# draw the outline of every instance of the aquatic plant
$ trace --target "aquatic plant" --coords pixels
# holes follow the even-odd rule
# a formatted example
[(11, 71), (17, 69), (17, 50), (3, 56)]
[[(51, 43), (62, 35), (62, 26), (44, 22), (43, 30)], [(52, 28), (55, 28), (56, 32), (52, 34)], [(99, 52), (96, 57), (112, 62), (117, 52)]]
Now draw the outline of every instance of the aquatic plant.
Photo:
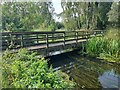
[(92, 55), (99, 56), (101, 58), (105, 59), (109, 61), (116, 62), (120, 62), (120, 31), (116, 29), (112, 30), (108, 30), (105, 34), (104, 37), (94, 37), (88, 40), (87, 44), (86, 45), (86, 51), (87, 53)]

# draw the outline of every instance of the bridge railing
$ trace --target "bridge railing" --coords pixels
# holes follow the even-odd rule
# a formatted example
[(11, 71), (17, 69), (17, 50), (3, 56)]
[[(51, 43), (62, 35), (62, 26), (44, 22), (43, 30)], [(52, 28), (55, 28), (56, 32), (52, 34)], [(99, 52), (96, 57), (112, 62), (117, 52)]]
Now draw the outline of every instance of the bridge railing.
[(67, 43), (65, 42), (72, 41), (76, 41), (76, 44), (79, 40), (86, 39), (87, 39), (94, 36), (98, 36), (103, 35), (101, 34), (105, 31), (101, 30), (83, 30), (81, 31), (63, 31), (47, 32), (2, 32), (2, 49), (4, 50), (8, 48), (9, 49), (16, 49), (24, 47), (36, 46), (41, 45), (41, 47), (46, 48), (48, 48), (50, 44), (59, 43), (63, 43), (64, 46)]

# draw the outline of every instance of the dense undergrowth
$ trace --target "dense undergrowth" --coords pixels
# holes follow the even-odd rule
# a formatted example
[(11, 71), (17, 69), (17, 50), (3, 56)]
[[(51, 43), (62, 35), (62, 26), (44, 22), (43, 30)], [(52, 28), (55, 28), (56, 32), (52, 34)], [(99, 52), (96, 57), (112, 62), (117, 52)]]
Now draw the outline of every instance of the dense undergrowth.
[[(37, 57), (36, 58), (36, 53), (28, 53), (28, 51), (24, 49), (22, 49), (17, 52), (19, 53), (11, 53), (8, 51), (4, 52), (2, 56), (2, 87), (5, 88), (73, 88), (75, 84), (71, 81), (69, 80), (69, 76), (66, 75), (68, 74), (62, 73), (64, 72), (58, 71), (54, 72), (51, 66), (49, 69), (47, 62), (44, 58), (40, 59)], [(67, 79), (65, 78), (66, 76), (67, 78)], [(63, 77), (64, 75), (64, 79)]]
[(103, 37), (94, 37), (88, 40), (87, 44), (86, 45), (86, 52), (91, 55), (98, 56), (98, 57), (106, 60), (112, 62), (116, 62), (120, 63), (120, 31), (117, 29), (111, 29), (113, 30), (108, 30)]

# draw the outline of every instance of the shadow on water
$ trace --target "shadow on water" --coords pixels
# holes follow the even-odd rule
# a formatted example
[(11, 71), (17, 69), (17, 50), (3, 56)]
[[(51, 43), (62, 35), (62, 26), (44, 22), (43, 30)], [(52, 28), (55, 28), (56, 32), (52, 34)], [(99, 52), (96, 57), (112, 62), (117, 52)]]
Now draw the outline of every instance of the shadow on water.
[(120, 65), (115, 64), (111, 63), (105, 62), (105, 60), (101, 60), (94, 57), (86, 56), (88, 55), (83, 56), (78, 53), (78, 51), (71, 51), (73, 52), (63, 53), (61, 54), (48, 57), (50, 60), (49, 59), (49, 64), (53, 64), (52, 65), (55, 71), (56, 70), (61, 70), (66, 73), (77, 83), (76, 87), (79, 88), (110, 88), (120, 88), (120, 71), (119, 67)]

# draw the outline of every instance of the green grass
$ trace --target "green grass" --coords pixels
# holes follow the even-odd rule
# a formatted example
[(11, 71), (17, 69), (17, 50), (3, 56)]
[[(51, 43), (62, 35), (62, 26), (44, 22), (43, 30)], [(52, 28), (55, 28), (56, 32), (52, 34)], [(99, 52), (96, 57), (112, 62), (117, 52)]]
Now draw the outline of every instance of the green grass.
[(116, 29), (111, 29), (113, 30), (107, 30), (107, 31), (104, 36), (105, 37), (94, 37), (89, 40), (88, 41), (86, 45), (86, 52), (91, 55), (98, 56), (98, 57), (106, 60), (112, 62), (120, 62), (120, 31)]

